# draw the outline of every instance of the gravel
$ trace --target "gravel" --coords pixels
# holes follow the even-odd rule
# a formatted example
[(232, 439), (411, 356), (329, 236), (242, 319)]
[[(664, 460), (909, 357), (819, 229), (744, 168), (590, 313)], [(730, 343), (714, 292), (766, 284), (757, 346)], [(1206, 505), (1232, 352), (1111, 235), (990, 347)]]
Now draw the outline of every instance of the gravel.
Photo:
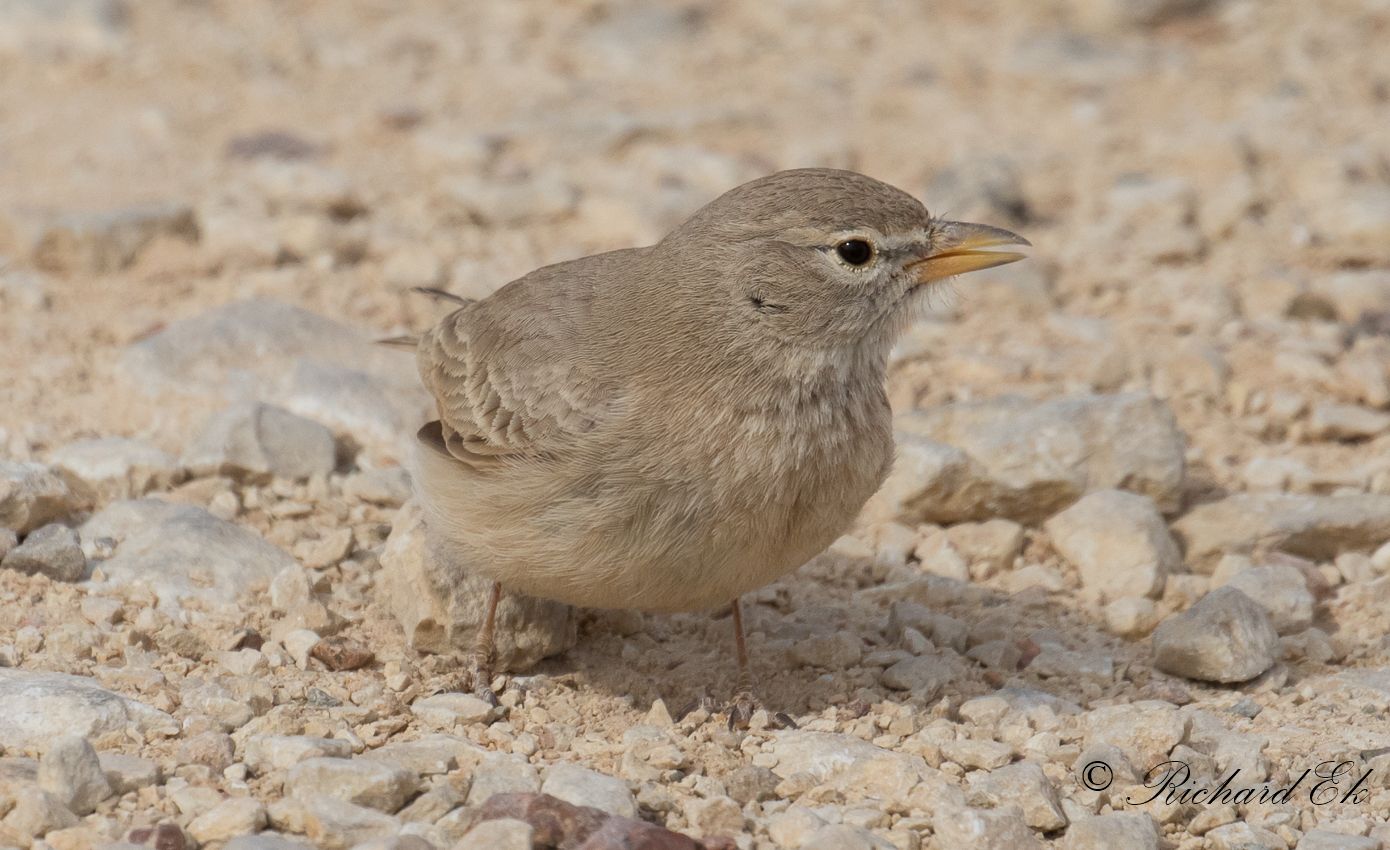
[[(350, 428), (363, 439), (394, 444), (404, 434), (423, 422), (425, 393), (419, 385), (409, 356), (372, 344), (369, 335), (303, 309), (269, 299), (249, 299), (174, 323), (127, 348), (120, 358), (119, 369), (147, 395), (168, 400), (169, 394), (214, 393), (230, 400), (272, 404), (332, 427)], [(280, 182), (301, 190), (315, 181), (313, 174), (300, 171)], [(336, 189), (321, 194), (314, 204), (339, 193)]]
[(496, 716), (494, 707), (482, 699), (471, 694), (441, 694), (416, 701), (411, 707), (414, 714), (427, 724), (443, 728), (450, 728), (459, 723), (468, 724), (486, 722)]
[(469, 832), (455, 847), (461, 850), (529, 850), (533, 845), (533, 828), (526, 822), (513, 819), (496, 819), (481, 824)]
[(267, 813), (262, 803), (254, 798), (237, 798), (224, 801), (188, 823), (188, 832), (200, 842), (206, 843), (259, 832), (267, 823)]
[(220, 519), (198, 507), (149, 499), (115, 502), (82, 524), (77, 530), (90, 554), (96, 554), (101, 540), (110, 541), (111, 550), (98, 553), (106, 556), (101, 566), (106, 586), (135, 585), (144, 586), (161, 601), (197, 597), (221, 604), (233, 603), (255, 583), (267, 581), (282, 569), (292, 564), (294, 559), (253, 531)]
[[(1127, 848), (1371, 847), (1389, 840), (1385, 714), (1390, 702), (1390, 465), (1385, 458), (1390, 402), (1390, 199), (1377, 114), (1377, 11), (1311, 16), (1297, 3), (1083, 0), (1066, 5), (903, 4), (856, 17), (835, 4), (604, 4), (602, 9), (476, 3), (464, 13), (431, 2), (307, 15), (289, 47), (233, 3), (213, 17), (194, 3), (136, 15), (108, 0), (0, 2), (1, 111), (0, 148), (23, 179), (0, 184), (0, 559), (0, 845), (62, 849), (447, 850), (477, 846), (848, 847)], [(712, 196), (767, 171), (801, 165), (848, 166), (907, 188), (937, 213), (1012, 227), (1035, 243), (1034, 258), (944, 288), (894, 349), (887, 392), (900, 448), (888, 482), (830, 550), (742, 602), (763, 705), (790, 714), (800, 728), (729, 730), (720, 708), (737, 687), (728, 617), (590, 612), (508, 595), (501, 608), (495, 706), (455, 689), (482, 615), (484, 581), (432, 551), (411, 498), (410, 444), (432, 409), (410, 355), (372, 341), (417, 332), (453, 308), (408, 291), (426, 285), (477, 298), (544, 263), (652, 242)], [(1361, 800), (1321, 806), (1125, 804), (1150, 767), (1181, 760), (1199, 784), (1286, 783), (1328, 758), (1374, 769)]]
[(303, 799), (303, 832), (314, 845), (329, 850), (343, 850), (373, 839), (390, 837), (400, 830), (400, 823), (397, 819), (374, 809), (357, 805), (339, 798), (319, 795)]
[(1195, 571), (1210, 574), (1223, 555), (1282, 548), (1295, 555), (1329, 560), (1346, 551), (1372, 551), (1390, 535), (1390, 496), (1379, 494), (1312, 495), (1279, 494), (1238, 494), (1198, 507), (1174, 523), (1173, 530), (1186, 549), (1187, 564)]
[(1044, 846), (1025, 823), (1018, 808), (986, 809), (961, 807), (947, 810), (941, 814), (936, 822), (938, 841), (944, 842), (949, 846), (972, 850), (1033, 850)]

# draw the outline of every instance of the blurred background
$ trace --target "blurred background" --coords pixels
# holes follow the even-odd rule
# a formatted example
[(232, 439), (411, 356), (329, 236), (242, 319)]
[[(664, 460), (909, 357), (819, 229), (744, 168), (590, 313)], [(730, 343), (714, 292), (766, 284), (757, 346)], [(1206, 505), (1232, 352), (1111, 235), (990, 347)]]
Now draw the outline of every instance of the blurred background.
[[(1318, 404), (1352, 405), (1365, 414), (1390, 404), (1385, 375), (1390, 289), (1390, 3), (1383, 0), (1043, 0), (572, 2), (219, 2), (215, 0), (0, 0), (0, 448), (20, 459), (78, 438), (126, 434), (176, 451), (209, 407), (191, 396), (270, 395), (300, 411), (330, 407), (341, 385), (288, 400), (275, 364), (244, 375), (234, 345), (215, 374), (178, 363), (179, 346), (129, 353), (177, 322), (234, 302), (273, 298), (375, 336), (426, 327), (443, 308), (407, 291), (422, 284), (480, 296), (539, 264), (652, 241), (724, 189), (779, 168), (828, 165), (862, 171), (923, 197), (932, 212), (1014, 228), (1039, 246), (1032, 261), (963, 280), (901, 347), (891, 395), (898, 410), (1017, 391), (1040, 399), (1078, 392), (1145, 389), (1169, 400), (1190, 440), (1192, 471), (1215, 486), (1246, 488), (1245, 467), (1275, 446), (1288, 459), (1273, 484), (1316, 488), (1377, 487), (1364, 444), (1390, 424), (1379, 412), (1344, 433), (1312, 420)], [(356, 353), (361, 371), (395, 376), (359, 404), (417, 405), (408, 356), (384, 365)], [(184, 339), (236, 334), (213, 322)], [(354, 414), (331, 410), (321, 417), (342, 425)]]

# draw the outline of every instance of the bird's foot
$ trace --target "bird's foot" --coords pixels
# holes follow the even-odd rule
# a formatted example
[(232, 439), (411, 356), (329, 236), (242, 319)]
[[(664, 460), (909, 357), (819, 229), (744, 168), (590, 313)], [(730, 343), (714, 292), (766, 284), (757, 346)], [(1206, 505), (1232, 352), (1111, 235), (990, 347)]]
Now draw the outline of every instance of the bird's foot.
[(460, 674), (457, 691), (461, 693), (471, 693), (486, 702), (495, 708), (500, 706), (500, 701), (491, 686), (492, 679), (491, 666), (474, 654), (468, 660)]
[(766, 711), (755, 694), (749, 690), (741, 690), (728, 705), (728, 726), (730, 730), (750, 728), (755, 714), (763, 710), (767, 717), (764, 728), (775, 729), (796, 729), (797, 725), (787, 713)]

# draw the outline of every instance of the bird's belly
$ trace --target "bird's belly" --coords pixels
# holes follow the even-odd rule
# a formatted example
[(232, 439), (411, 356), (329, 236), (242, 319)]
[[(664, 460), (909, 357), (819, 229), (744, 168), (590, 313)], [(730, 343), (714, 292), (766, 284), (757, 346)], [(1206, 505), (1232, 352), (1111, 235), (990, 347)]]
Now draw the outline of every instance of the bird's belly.
[[(479, 570), (525, 593), (581, 606), (665, 612), (688, 611), (721, 606), (800, 567), (844, 533), (878, 483), (872, 480), (842, 481), (819, 492), (800, 492), (796, 498), (776, 499), (761, 508), (744, 504), (732, 509), (714, 499), (703, 503), (681, 488), (663, 489), (659, 496), (619, 498), (599, 511), (591, 504), (553, 506), (537, 516), (530, 533), (502, 551), (493, 544), (478, 562)], [(585, 517), (587, 524), (565, 518), (571, 514)]]
[(671, 612), (719, 607), (798, 568), (844, 532), (880, 483), (892, 451), (891, 433), (880, 439), (838, 451), (814, 463), (771, 469), (748, 462), (740, 478), (719, 478), (717, 464), (701, 470), (645, 476), (583, 476), (552, 468), (542, 475), (522, 470), (501, 478), (461, 484), (422, 458), (420, 482), (431, 526), (458, 545), (465, 571), (485, 575), (523, 593), (585, 607)]
[(745, 593), (772, 582), (792, 569), (783, 564), (769, 565), (767, 561), (714, 563), (692, 559), (657, 563), (634, 561), (591, 565), (590, 576), (602, 576), (601, 580), (575, 580), (568, 565), (551, 565), (534, 562), (508, 570), (507, 565), (494, 562), (481, 571), (508, 586), (528, 594), (582, 607), (633, 610), (661, 613), (698, 610), (723, 606)]
[(698, 610), (726, 605), (739, 596), (763, 586), (796, 569), (832, 542), (840, 531), (828, 534), (823, 529), (802, 533), (795, 539), (752, 536), (740, 539), (737, 535), (706, 534), (707, 546), (688, 539), (675, 546), (666, 537), (639, 535), (613, 536), (607, 546), (596, 547), (584, 536), (554, 537), (527, 553), (516, 551), (521, 557), (479, 557), (476, 569), (510, 587), (529, 594), (584, 607), (637, 610), (659, 613)]

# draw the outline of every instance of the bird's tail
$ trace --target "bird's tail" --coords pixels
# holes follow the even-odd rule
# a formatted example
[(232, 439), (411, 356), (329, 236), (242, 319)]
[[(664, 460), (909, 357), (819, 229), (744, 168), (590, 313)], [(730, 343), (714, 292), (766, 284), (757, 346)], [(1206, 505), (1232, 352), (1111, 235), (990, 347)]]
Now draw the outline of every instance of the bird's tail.
[[(465, 306), (474, 303), (474, 299), (470, 299), (455, 295), (439, 288), (429, 287), (412, 287), (410, 291), (438, 300), (446, 301), (461, 306)], [(414, 335), (403, 335), (384, 339), (376, 340), (376, 344), (403, 350), (413, 351), (417, 348), (421, 337)]]
[(415, 293), (425, 295), (434, 299), (448, 301), (462, 306), (473, 303), (475, 299), (470, 299), (455, 295), (444, 290), (432, 287), (414, 287), (410, 290)]
[(420, 337), (413, 335), (403, 335), (394, 337), (375, 340), (375, 344), (402, 350), (412, 351), (416, 350), (420, 341)]

